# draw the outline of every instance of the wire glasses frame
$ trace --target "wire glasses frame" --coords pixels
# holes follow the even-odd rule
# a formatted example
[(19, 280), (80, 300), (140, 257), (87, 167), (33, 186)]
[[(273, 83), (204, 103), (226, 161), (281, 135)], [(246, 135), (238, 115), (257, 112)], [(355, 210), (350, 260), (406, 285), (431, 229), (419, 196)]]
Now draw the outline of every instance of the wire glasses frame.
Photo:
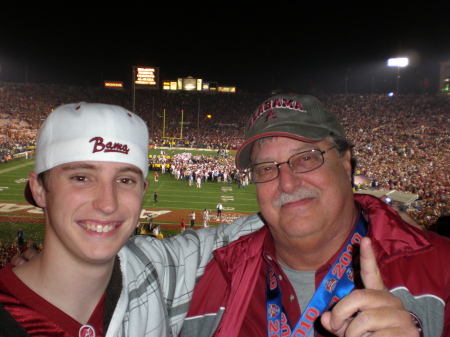
[(291, 156), (287, 161), (279, 163), (275, 162), (264, 162), (253, 165), (249, 167), (247, 172), (250, 182), (257, 183), (262, 183), (272, 181), (279, 177), (280, 171), (280, 166), (283, 164), (287, 164), (292, 171), (296, 173), (304, 173), (312, 171), (323, 165), (324, 161), (324, 153), (328, 152), (337, 146), (333, 146), (326, 150), (322, 151), (318, 149), (314, 149), (300, 152)]

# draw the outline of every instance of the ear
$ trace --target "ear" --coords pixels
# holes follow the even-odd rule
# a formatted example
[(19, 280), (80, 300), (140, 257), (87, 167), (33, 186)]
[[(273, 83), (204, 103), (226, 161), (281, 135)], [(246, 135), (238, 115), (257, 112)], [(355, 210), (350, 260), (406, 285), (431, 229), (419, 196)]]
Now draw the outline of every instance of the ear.
[(349, 177), (350, 181), (352, 181), (353, 168), (352, 167), (352, 159), (351, 161), (352, 156), (352, 152), (351, 150), (347, 150), (346, 154), (342, 157), (343, 164), (345, 169), (346, 170)]
[(33, 197), (39, 207), (44, 208), (46, 207), (46, 194), (47, 192), (45, 188), (40, 180), (38, 180), (38, 175), (34, 172), (30, 172), (29, 175), (29, 183), (31, 191), (33, 195)]
[(147, 179), (144, 183), (144, 187), (143, 196), (144, 196), (150, 184), (150, 183)]

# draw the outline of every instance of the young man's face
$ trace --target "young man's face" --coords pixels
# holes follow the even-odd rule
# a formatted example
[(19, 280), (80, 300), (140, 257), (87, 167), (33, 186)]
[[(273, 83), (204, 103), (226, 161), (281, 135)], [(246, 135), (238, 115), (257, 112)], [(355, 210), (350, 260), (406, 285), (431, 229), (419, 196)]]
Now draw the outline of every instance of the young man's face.
[(37, 204), (45, 209), (46, 221), (46, 227), (45, 248), (61, 256), (78, 259), (88, 263), (96, 263), (111, 262), (129, 238), (138, 222), (144, 194), (148, 184), (143, 178), (141, 170), (130, 164), (111, 162), (91, 162), (74, 162), (60, 165), (51, 169), (47, 181), (47, 191), (36, 179), (36, 173), (30, 173), (30, 185)]

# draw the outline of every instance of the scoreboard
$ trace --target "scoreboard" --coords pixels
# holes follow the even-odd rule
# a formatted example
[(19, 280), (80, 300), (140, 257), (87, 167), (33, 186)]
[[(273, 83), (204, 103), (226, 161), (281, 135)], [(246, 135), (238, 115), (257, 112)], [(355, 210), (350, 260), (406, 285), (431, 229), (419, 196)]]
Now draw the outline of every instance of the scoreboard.
[(158, 89), (159, 75), (159, 67), (142, 67), (135, 66), (133, 69), (134, 83), (136, 86), (150, 88)]

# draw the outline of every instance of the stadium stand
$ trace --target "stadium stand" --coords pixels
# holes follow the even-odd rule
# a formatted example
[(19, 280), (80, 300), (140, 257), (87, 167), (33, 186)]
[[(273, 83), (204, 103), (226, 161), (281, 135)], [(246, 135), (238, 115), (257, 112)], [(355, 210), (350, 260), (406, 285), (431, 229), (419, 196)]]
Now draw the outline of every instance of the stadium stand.
[[(358, 173), (366, 182), (361, 184), (360, 188), (410, 193), (418, 196), (414, 217), (423, 225), (427, 227), (434, 223), (438, 217), (450, 214), (450, 135), (449, 131), (450, 117), (450, 97), (439, 95), (409, 95), (394, 97), (377, 94), (364, 95), (354, 94), (339, 95), (318, 95), (326, 107), (336, 113), (342, 121), (350, 139), (356, 143), (355, 154), (358, 160)], [(136, 111), (148, 124), (151, 136), (150, 144), (157, 146), (180, 146), (188, 148), (208, 148), (220, 150), (235, 150), (242, 141), (244, 124), (248, 115), (267, 95), (243, 94), (170, 93), (158, 91), (137, 90), (135, 102)], [(99, 88), (38, 84), (0, 83), (0, 161), (10, 160), (15, 154), (33, 148), (36, 134), (41, 122), (53, 109), (62, 104), (83, 101), (116, 104), (131, 110), (132, 96), (130, 91)], [(180, 126), (182, 109), (184, 126), (182, 132)], [(174, 139), (162, 139), (164, 134)], [(233, 172), (234, 167), (227, 167), (228, 172)]]

